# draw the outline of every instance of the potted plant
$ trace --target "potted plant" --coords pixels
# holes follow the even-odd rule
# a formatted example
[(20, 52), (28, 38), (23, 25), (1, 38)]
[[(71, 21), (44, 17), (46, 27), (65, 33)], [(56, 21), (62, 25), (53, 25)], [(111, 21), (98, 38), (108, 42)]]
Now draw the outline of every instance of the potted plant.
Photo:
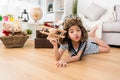
[(29, 35), (33, 34), (32, 33), (32, 30), (30, 29), (26, 29), (26, 33)]
[(2, 15), (0, 15), (0, 21), (2, 21)]
[(73, 2), (72, 13), (73, 15), (77, 15), (77, 8), (78, 0), (73, 0)]

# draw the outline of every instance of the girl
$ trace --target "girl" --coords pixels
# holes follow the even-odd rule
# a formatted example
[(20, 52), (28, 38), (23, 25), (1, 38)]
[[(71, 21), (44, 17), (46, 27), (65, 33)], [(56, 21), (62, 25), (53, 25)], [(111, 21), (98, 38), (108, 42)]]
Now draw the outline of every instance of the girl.
[[(95, 32), (97, 28), (98, 27), (94, 27), (90, 33), (89, 32), (89, 36), (95, 41), (93, 42), (91, 42), (88, 38), (88, 34), (84, 27), (83, 26), (81, 19), (77, 16), (70, 16), (72, 17), (67, 17), (64, 22), (64, 30), (66, 30), (65, 38), (60, 40), (59, 41), (61, 44), (59, 48), (58, 49), (58, 40), (55, 38), (49, 40), (53, 45), (53, 49), (57, 63), (55, 64), (59, 67), (63, 67), (67, 66), (67, 63), (76, 61), (81, 60), (83, 55), (86, 54), (90, 54), (102, 52), (109, 52), (110, 48), (107, 44), (97, 37), (96, 38)], [(69, 51), (67, 52), (71, 55), (68, 57), (63, 59), (61, 58), (63, 54), (66, 49)]]

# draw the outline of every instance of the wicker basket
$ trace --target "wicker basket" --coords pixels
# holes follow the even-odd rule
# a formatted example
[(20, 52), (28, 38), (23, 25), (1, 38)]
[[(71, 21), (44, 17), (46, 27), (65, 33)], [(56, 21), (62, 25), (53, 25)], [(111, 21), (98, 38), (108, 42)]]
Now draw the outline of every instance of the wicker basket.
[(16, 48), (23, 47), (26, 41), (29, 37), (30, 36), (4, 36), (0, 37), (0, 38), (7, 49), (8, 48)]

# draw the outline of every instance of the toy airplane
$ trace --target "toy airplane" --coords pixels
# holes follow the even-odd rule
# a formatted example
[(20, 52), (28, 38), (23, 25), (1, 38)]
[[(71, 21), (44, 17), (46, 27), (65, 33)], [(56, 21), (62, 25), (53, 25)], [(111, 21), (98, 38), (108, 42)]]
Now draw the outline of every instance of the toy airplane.
[(64, 34), (67, 32), (64, 30), (62, 30), (58, 29), (45, 26), (40, 26), (41, 30), (39, 31), (43, 34), (45, 34), (49, 36), (47, 37), (52, 37), (61, 38), (65, 38)]

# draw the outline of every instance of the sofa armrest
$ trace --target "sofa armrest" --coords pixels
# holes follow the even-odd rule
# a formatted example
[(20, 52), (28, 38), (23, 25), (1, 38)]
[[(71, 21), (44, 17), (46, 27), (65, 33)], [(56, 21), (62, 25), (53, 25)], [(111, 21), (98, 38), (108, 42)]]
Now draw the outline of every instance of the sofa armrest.
[(102, 27), (103, 31), (104, 32), (120, 32), (120, 22), (104, 22), (102, 26), (103, 28)]

